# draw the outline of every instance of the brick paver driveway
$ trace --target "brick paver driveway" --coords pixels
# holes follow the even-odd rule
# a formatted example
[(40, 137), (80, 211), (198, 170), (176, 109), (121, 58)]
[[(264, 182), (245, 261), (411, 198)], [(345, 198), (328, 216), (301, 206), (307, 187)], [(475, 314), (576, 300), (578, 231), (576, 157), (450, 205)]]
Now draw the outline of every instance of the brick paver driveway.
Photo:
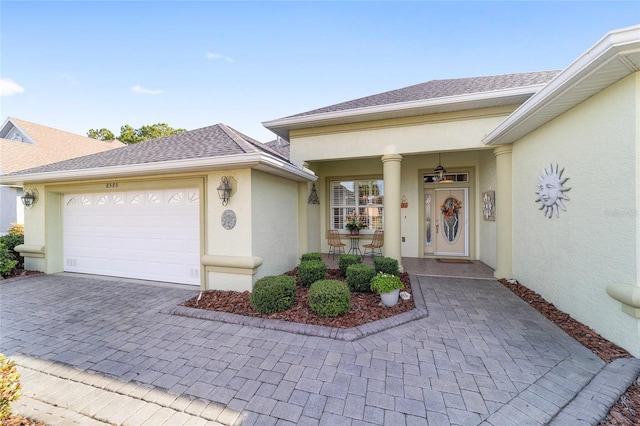
[(173, 315), (167, 311), (198, 292), (173, 286), (141, 284), (122, 280), (63, 274), (34, 276), (0, 282), (0, 351), (10, 356), (18, 354), (64, 364), (192, 398), (213, 402), (238, 414), (229, 423), (256, 424), (425, 424), (425, 417), (430, 424), (546, 424), (604, 366), (603, 362), (494, 280), (412, 277), (413, 285), (421, 288), (429, 316), (351, 342)]

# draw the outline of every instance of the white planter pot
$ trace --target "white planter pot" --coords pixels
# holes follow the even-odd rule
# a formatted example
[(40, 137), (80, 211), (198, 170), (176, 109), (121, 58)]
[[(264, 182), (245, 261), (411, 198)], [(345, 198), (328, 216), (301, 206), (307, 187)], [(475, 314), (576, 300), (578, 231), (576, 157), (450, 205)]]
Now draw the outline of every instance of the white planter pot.
[(396, 289), (391, 292), (387, 293), (380, 293), (381, 300), (384, 305), (388, 307), (391, 307), (397, 304), (399, 296), (399, 289)]

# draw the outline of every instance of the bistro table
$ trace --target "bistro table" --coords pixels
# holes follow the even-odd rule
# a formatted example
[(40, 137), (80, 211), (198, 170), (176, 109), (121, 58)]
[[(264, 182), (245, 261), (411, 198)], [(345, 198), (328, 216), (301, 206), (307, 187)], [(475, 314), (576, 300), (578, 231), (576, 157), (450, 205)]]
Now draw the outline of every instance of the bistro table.
[(348, 252), (354, 254), (358, 253), (362, 257), (362, 253), (359, 246), (359, 243), (361, 236), (360, 234), (346, 234), (345, 236), (350, 239), (350, 248)]

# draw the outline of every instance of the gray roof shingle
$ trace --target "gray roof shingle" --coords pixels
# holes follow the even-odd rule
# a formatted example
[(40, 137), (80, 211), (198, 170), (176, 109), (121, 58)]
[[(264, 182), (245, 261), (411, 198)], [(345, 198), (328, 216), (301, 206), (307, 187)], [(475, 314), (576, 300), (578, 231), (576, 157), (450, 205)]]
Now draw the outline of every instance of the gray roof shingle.
[(438, 98), (516, 88), (547, 83), (561, 71), (543, 71), (541, 72), (533, 72), (480, 77), (439, 80), (434, 80), (361, 98), (293, 115), (285, 118), (300, 117), (323, 113), (342, 111), (354, 109)]
[(271, 141), (265, 143), (265, 145), (281, 154), (284, 157), (288, 159), (290, 156), (290, 142), (282, 138), (278, 138), (278, 139)]
[(180, 160), (234, 155), (263, 152), (286, 161), (289, 161), (276, 151), (257, 141), (223, 124), (214, 125), (162, 138), (139, 143), (108, 151), (76, 158), (16, 172), (9, 175), (17, 175), (87, 169)]

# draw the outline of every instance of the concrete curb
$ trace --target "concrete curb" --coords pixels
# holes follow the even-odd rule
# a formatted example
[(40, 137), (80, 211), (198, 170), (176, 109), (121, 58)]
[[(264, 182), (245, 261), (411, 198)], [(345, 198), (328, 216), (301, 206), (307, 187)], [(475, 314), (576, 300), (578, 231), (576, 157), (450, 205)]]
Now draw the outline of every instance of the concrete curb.
[(555, 417), (549, 425), (564, 425), (568, 424), (597, 425), (607, 414), (614, 403), (625, 393), (627, 388), (637, 379), (640, 373), (640, 359), (634, 358), (622, 358), (613, 361), (605, 366)]

